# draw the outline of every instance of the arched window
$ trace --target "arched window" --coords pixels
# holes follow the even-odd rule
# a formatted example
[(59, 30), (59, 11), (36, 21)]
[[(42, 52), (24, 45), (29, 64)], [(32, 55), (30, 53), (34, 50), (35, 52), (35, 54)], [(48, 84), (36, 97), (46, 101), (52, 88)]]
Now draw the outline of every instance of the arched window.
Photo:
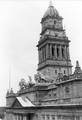
[(53, 45), (52, 47), (52, 56), (56, 55), (55, 54), (54, 50), (55, 50)]
[(66, 71), (64, 69), (64, 74), (66, 74)]
[(55, 70), (55, 74), (57, 74), (57, 70)]
[(65, 92), (67, 93), (71, 92), (70, 91), (69, 87), (65, 87)]
[(56, 20), (54, 20), (54, 24), (56, 24)]
[(57, 57), (59, 57), (59, 48), (57, 48)]
[(65, 58), (64, 52), (64, 48), (62, 48), (62, 57)]

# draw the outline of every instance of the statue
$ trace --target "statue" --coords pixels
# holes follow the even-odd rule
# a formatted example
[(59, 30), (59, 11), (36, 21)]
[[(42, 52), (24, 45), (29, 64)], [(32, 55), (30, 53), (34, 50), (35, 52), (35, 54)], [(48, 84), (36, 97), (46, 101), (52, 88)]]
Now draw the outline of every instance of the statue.
[(26, 88), (27, 88), (27, 84), (25, 80), (25, 79), (22, 78), (20, 82), (19, 83), (20, 90), (22, 90)]
[(35, 77), (34, 75), (36, 83), (49, 83), (49, 81), (46, 77), (46, 76), (39, 72), (36, 74), (35, 73)]
[(34, 79), (35, 77), (35, 82), (38, 83), (42, 82), (41, 81), (41, 77), (39, 73), (37, 73), (36, 75), (35, 73)]

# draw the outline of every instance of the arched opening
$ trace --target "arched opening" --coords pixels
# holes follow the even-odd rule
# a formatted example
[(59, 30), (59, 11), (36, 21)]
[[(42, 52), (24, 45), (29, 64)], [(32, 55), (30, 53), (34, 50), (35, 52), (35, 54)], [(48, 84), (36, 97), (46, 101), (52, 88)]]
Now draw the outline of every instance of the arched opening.
[(52, 47), (52, 56), (56, 55), (55, 54), (55, 50), (53, 45)]
[(56, 20), (54, 20), (54, 24), (56, 24)]
[(64, 52), (64, 48), (62, 48), (62, 57), (65, 58)]
[(57, 48), (57, 57), (59, 57), (59, 48)]
[(55, 74), (57, 75), (57, 70), (55, 70)]
[(66, 74), (66, 71), (64, 69), (64, 74)]

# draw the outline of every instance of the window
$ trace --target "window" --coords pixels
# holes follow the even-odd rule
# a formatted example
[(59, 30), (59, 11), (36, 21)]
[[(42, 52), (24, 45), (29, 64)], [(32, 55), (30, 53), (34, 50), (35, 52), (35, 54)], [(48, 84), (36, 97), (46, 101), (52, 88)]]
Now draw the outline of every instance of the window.
[(50, 116), (49, 115), (45, 116), (47, 117), (47, 120), (51, 119), (50, 118)]
[(64, 74), (66, 74), (66, 71), (64, 69)]
[(55, 115), (52, 115), (52, 120), (55, 120)]
[(55, 38), (56, 37), (59, 35), (55, 34)]
[(23, 115), (21, 115), (21, 120), (23, 120)]
[(55, 70), (55, 74), (57, 74), (57, 70)]
[(51, 94), (49, 92), (49, 97), (51, 97)]
[(56, 20), (54, 20), (54, 24), (56, 24)]
[(64, 48), (62, 48), (62, 57), (64, 58), (65, 57), (64, 54)]
[(65, 92), (68, 93), (69, 93), (69, 87), (65, 87)]
[(54, 50), (54, 46), (52, 46), (52, 56), (54, 56), (55, 55)]
[(45, 120), (45, 115), (42, 115), (42, 120)]
[(80, 116), (76, 116), (76, 120), (80, 120)]
[(57, 48), (57, 57), (59, 57), (59, 48)]
[(54, 97), (56, 97), (56, 93), (54, 93)]

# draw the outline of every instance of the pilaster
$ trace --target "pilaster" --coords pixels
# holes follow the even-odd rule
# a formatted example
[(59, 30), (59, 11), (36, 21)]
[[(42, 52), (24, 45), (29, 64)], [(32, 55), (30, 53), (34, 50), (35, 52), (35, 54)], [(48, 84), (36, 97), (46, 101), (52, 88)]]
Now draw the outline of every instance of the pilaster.
[(61, 45), (59, 47), (59, 58), (62, 59), (62, 56)]
[(70, 59), (69, 50), (69, 46), (67, 46), (67, 59), (69, 60)]
[(67, 59), (67, 49), (66, 44), (64, 48), (65, 54), (65, 59)]
[(55, 115), (55, 120), (59, 120), (57, 118), (57, 115)]

